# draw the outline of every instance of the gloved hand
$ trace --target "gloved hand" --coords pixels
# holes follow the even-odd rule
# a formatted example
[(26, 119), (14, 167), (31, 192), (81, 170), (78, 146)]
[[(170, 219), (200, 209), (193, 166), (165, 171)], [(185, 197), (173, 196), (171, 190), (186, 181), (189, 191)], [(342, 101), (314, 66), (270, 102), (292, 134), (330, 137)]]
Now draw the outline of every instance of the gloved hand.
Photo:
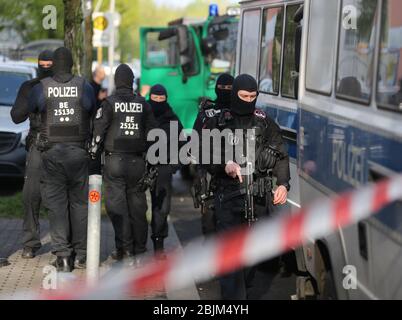
[(101, 138), (102, 137), (98, 136), (97, 137), (92, 139), (92, 141), (89, 145), (88, 147), (88, 151), (92, 160), (98, 159), (97, 158), (98, 154), (100, 150), (100, 146)]

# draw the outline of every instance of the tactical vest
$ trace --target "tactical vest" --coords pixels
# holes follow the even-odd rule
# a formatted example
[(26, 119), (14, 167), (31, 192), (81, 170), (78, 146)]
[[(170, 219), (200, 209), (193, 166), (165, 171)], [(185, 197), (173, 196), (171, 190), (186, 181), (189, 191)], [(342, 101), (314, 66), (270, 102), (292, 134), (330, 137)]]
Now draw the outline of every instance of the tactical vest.
[(89, 138), (90, 124), (90, 117), (88, 112), (83, 108), (82, 101), (85, 79), (76, 76), (66, 83), (60, 83), (49, 77), (41, 80), (44, 90), (45, 103), (47, 111), (41, 114), (41, 139), (51, 143), (74, 142), (84, 142)]
[(145, 115), (144, 105), (146, 100), (132, 95), (127, 95), (121, 96), (113, 95), (106, 99), (112, 108), (113, 112), (113, 118), (105, 139), (105, 149), (107, 152), (126, 153), (141, 153), (146, 151), (146, 135), (144, 121)]

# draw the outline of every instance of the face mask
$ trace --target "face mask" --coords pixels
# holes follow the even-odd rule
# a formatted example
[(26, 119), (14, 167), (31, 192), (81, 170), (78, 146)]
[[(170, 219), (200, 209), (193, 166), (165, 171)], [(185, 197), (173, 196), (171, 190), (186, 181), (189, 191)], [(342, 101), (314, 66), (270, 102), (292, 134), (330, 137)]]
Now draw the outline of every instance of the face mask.
[(231, 90), (223, 89), (219, 88), (219, 86), (228, 86), (228, 85), (232, 86), (233, 84), (234, 79), (231, 75), (227, 74), (223, 74), (218, 77), (216, 85), (215, 90), (217, 97), (217, 98), (216, 102), (221, 105), (227, 106), (227, 108), (230, 104), (231, 100)]
[[(38, 78), (41, 79), (48, 77), (50, 77), (53, 75), (52, 68), (53, 67), (46, 68), (41, 66), (38, 62)], [(53, 52), (50, 50), (45, 50), (41, 52), (38, 57), (38, 61), (45, 61), (53, 61)]]
[(152, 110), (155, 116), (158, 117), (164, 114), (169, 109), (169, 105), (166, 101), (162, 102), (158, 102), (151, 100), (149, 100)]
[(256, 98), (251, 102), (243, 101), (238, 95), (238, 93), (241, 89), (246, 91), (251, 92), (257, 91), (257, 84), (255, 80), (251, 75), (244, 74), (237, 77), (234, 82), (233, 86), (231, 102), (231, 110), (232, 112), (241, 116), (246, 115), (250, 115), (254, 113), (257, 100)]
[[(152, 108), (153, 112), (156, 117), (158, 117), (165, 113), (169, 108), (169, 105), (166, 100), (163, 102), (157, 102), (150, 99), (149, 102)], [(165, 95), (167, 100), (167, 91), (162, 85), (158, 84), (152, 87), (150, 91), (150, 97), (152, 94), (157, 95)]]
[(45, 68), (41, 66), (38, 66), (38, 78), (41, 79), (48, 77), (51, 77), (53, 74), (51, 66), (50, 68)]

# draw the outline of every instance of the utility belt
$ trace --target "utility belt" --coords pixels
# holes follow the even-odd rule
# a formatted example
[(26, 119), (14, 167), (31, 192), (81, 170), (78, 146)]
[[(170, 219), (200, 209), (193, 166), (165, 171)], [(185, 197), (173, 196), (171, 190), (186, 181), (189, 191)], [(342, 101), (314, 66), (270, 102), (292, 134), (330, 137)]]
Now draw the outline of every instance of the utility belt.
[(57, 145), (61, 145), (74, 146), (82, 149), (86, 149), (87, 143), (86, 141), (68, 142), (51, 142), (46, 139), (42, 138), (39, 136), (36, 140), (35, 144), (37, 148), (40, 152), (45, 152), (51, 149), (55, 146)]
[[(247, 192), (246, 188), (242, 185), (236, 185), (232, 183), (230, 189), (228, 184), (227, 179), (222, 179), (225, 183), (220, 183), (218, 188), (219, 198), (222, 203), (229, 201), (237, 197), (245, 196)], [(271, 193), (272, 189), (272, 178), (269, 176), (263, 177), (258, 178), (254, 181), (252, 189), (253, 193), (253, 197), (260, 202), (265, 199), (267, 195)]]

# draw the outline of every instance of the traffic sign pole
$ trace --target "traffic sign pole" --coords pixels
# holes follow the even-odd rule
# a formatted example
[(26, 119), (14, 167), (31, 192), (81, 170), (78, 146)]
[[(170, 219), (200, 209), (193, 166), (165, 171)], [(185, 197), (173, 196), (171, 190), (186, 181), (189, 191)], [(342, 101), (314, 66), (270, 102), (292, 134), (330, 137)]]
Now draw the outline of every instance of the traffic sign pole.
[(114, 53), (115, 47), (114, 49), (115, 35), (115, 23), (114, 19), (115, 7), (115, 0), (111, 0), (110, 3), (110, 12), (112, 17), (111, 26), (111, 31), (109, 49), (108, 53), (109, 57), (108, 59), (109, 61), (109, 82), (108, 80), (109, 85), (108, 90), (108, 94), (111, 95), (113, 91), (114, 87), (114, 77), (113, 73), (114, 61)]

